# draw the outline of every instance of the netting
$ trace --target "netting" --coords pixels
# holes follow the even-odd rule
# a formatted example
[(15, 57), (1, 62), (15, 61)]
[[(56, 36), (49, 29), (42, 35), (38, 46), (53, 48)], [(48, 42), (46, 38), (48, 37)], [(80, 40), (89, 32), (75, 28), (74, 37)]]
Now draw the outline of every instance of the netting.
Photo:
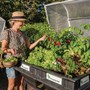
[(45, 5), (45, 9), (48, 22), (52, 28), (53, 27), (56, 31), (57, 29), (57, 31), (63, 28), (71, 26), (75, 26), (79, 27), (80, 25), (90, 23), (90, 0), (74, 0), (70, 1), (72, 0), (69, 1), (57, 2)]
[(0, 17), (0, 40), (1, 38), (1, 33), (3, 29), (4, 31), (5, 24), (5, 20), (4, 19)]

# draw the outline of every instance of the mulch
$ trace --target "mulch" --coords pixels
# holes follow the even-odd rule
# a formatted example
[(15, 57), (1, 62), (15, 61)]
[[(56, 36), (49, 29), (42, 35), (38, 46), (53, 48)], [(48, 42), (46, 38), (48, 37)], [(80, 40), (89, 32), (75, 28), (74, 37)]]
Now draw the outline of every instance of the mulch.
[(5, 69), (1, 69), (0, 67), (0, 90), (7, 90), (7, 78), (5, 73)]

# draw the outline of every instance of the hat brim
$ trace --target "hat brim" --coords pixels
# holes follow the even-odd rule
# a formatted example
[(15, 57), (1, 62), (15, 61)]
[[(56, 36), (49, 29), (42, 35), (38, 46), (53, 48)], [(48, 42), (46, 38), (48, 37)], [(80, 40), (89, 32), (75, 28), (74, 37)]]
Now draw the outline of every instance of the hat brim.
[(19, 19), (9, 19), (9, 21), (25, 21), (27, 19), (21, 19), (23, 18)]

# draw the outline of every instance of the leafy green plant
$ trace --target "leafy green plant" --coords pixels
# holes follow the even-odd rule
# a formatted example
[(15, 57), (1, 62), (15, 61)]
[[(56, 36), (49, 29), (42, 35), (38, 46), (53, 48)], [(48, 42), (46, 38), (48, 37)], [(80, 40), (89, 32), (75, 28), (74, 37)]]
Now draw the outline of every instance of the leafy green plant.
[[(89, 69), (90, 65), (90, 37), (88, 36), (83, 36), (84, 32), (81, 29), (73, 27), (71, 28), (66, 28), (64, 29), (60, 32), (59, 33), (50, 28), (47, 23), (42, 23), (44, 24), (38, 23), (40, 24), (31, 24), (33, 25), (28, 24), (23, 27), (23, 31), (25, 31), (28, 36), (33, 42), (35, 41), (45, 33), (46, 33), (47, 36), (45, 41), (38, 44), (38, 46), (34, 49), (30, 53), (26, 62), (30, 64), (33, 64), (42, 67), (46, 69), (52, 70), (64, 73), (66, 76), (73, 77), (73, 75), (76, 76), (78, 76), (88, 72), (90, 68)], [(33, 39), (29, 33), (27, 33), (27, 29), (29, 30), (31, 28), (33, 35), (32, 33)], [(35, 33), (34, 34), (34, 29), (37, 32)]]
[(18, 59), (12, 56), (13, 57), (11, 57), (7, 59), (3, 60), (3, 62), (11, 62), (19, 60)]

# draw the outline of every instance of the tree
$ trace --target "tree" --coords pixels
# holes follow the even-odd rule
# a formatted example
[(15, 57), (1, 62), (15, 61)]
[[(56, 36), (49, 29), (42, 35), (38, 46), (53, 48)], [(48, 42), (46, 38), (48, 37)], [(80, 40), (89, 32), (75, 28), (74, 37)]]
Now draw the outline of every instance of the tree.
[(46, 20), (45, 17), (44, 4), (46, 4), (57, 1), (64, 1), (62, 0), (0, 0), (0, 16), (3, 18), (7, 21), (9, 18), (10, 20), (11, 14), (12, 12), (17, 11), (23, 11), (24, 12), (26, 16), (27, 22), (32, 22), (30, 23), (37, 22), (41, 22)]

